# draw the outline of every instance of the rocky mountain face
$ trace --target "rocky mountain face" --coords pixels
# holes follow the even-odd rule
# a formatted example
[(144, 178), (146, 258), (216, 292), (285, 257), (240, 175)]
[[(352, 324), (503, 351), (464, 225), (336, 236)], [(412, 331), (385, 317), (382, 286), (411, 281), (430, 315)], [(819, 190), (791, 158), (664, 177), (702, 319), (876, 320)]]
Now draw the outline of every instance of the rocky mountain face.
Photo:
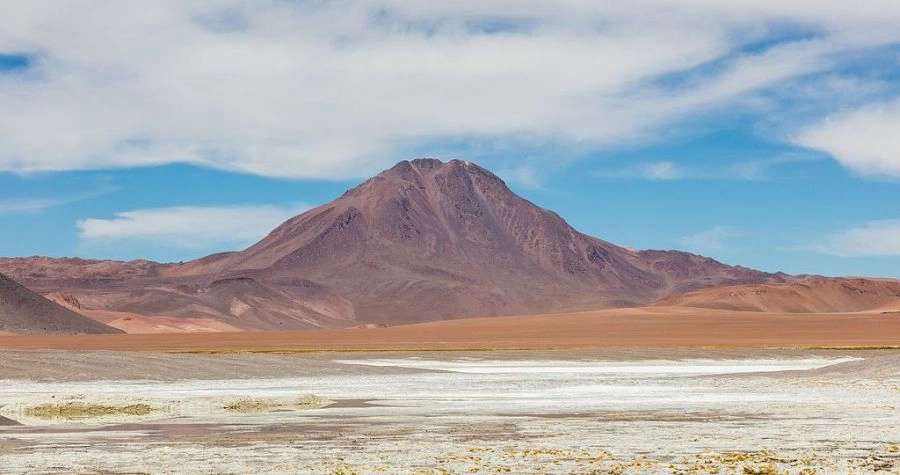
[(218, 254), (182, 264), (157, 264), (146, 261), (120, 262), (68, 260), (42, 258), (0, 259), (0, 269), (45, 292), (60, 291), (75, 295), (84, 307), (158, 315), (217, 318), (241, 328), (262, 329), (351, 326), (363, 324), (396, 324), (461, 317), (522, 314), (607, 307), (648, 305), (663, 297), (704, 287), (786, 281), (786, 276), (729, 266), (708, 258), (678, 251), (633, 251), (578, 232), (557, 215), (516, 195), (494, 174), (468, 161), (405, 160), (333, 201), (288, 220), (256, 244), (240, 252)]
[(57, 304), (26, 288), (4, 275), (0, 273), (0, 332), (20, 334), (88, 334), (123, 333), (119, 330), (104, 325)]

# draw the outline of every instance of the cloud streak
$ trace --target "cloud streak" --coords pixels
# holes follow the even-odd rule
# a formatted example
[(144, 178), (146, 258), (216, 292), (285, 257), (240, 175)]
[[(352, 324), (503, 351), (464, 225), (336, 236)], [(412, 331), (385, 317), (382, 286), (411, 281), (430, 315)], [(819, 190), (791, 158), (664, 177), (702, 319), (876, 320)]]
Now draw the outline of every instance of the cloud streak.
[[(364, 177), (392, 162), (407, 150), (426, 150), (430, 144), (463, 137), (477, 142), (546, 143), (578, 151), (649, 139), (661, 126), (690, 115), (714, 110), (793, 78), (830, 69), (839, 55), (900, 40), (900, 10), (894, 1), (835, 1), (826, 10), (808, 2), (639, 0), (635, 2), (521, 1), (440, 2), (352, 0), (317, 2), (240, 2), (236, 0), (162, 0), (151, 2), (33, 1), (10, 4), (0, 19), (0, 52), (28, 53), (29, 67), (0, 75), (0, 170), (22, 172), (144, 166), (178, 162), (269, 176), (307, 178)], [(810, 38), (791, 40), (757, 51), (745, 47), (766, 40), (784, 22), (813, 32)], [(689, 77), (677, 85), (665, 85), (665, 78), (683, 73)]]
[(0, 216), (22, 214), (29, 214), (36, 213), (67, 203), (67, 200), (57, 199), (51, 199), (24, 199), (0, 200)]
[(308, 209), (304, 204), (287, 207), (267, 205), (245, 205), (241, 206), (189, 206), (134, 210), (119, 212), (112, 219), (87, 218), (76, 222), (79, 238), (84, 242), (117, 242), (131, 242), (150, 243), (171, 248), (198, 250), (225, 244), (248, 244), (264, 237), (267, 233), (287, 219)]
[(100, 186), (96, 191), (65, 197), (53, 197), (18, 199), (8, 199), (0, 200), (0, 216), (9, 215), (32, 214), (42, 212), (49, 209), (88, 199), (108, 193), (117, 190), (116, 186)]
[(595, 175), (602, 178), (629, 179), (639, 179), (653, 181), (667, 181), (698, 177), (700, 175), (696, 171), (677, 164), (671, 161), (659, 161), (655, 162), (640, 163), (617, 169), (608, 169), (598, 170)]
[(900, 256), (900, 219), (887, 219), (870, 221), (833, 234), (823, 241), (810, 247), (812, 251), (840, 257), (877, 257)]
[(856, 109), (834, 114), (802, 131), (795, 139), (796, 144), (828, 153), (844, 166), (861, 174), (877, 176), (900, 177), (900, 98), (890, 102), (878, 102), (869, 104)]
[(697, 180), (740, 180), (744, 181), (765, 180), (772, 178), (772, 170), (784, 165), (804, 161), (809, 161), (816, 158), (806, 154), (790, 153), (764, 159), (739, 161), (728, 164), (720, 164), (716, 163), (700, 165), (668, 160), (636, 163), (618, 168), (609, 168), (597, 170), (594, 176), (610, 179), (632, 179), (652, 181)]
[(699, 252), (716, 253), (727, 250), (727, 240), (738, 235), (733, 228), (726, 226), (715, 226), (710, 229), (697, 234), (686, 236), (680, 239), (680, 243), (692, 250)]

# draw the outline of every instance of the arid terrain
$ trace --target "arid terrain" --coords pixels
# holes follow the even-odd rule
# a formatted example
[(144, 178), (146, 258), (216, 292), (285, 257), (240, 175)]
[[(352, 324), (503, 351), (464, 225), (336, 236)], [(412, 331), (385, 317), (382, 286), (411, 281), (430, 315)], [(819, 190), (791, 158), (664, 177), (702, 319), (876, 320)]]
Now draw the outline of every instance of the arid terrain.
[[(544, 209), (513, 193), (502, 179), (470, 161), (418, 159), (400, 162), (328, 203), (287, 220), (257, 243), (241, 251), (216, 254), (188, 262), (163, 264), (144, 260), (126, 262), (44, 257), (0, 258), (0, 271), (36, 292), (66, 296), (90, 317), (91, 311), (112, 312), (139, 322), (142, 316), (198, 319), (173, 326), (198, 329), (284, 330), (351, 327), (361, 325), (396, 325), (456, 318), (530, 314), (650, 305), (662, 297), (710, 286), (787, 282), (790, 276), (723, 264), (707, 257), (679, 251), (633, 250), (579, 232), (554, 212)], [(136, 326), (105, 312), (100, 321), (121, 323), (118, 328), (132, 329)], [(160, 319), (161, 328), (171, 328), (173, 322)]]
[(837, 278), (819, 278), (802, 279), (792, 283), (743, 285), (706, 288), (668, 297), (657, 302), (656, 306), (681, 306), (727, 310), (784, 313), (800, 313), (870, 312), (887, 314), (900, 311), (900, 281), (892, 279)]
[(495, 475), (900, 475), (900, 0), (474, 0), (440, 1), (390, 0), (0, 0), (0, 475)]
[(516, 196), (498, 177), (471, 162), (422, 159), (401, 162), (329, 203), (290, 219), (249, 248), (181, 263), (129, 262), (39, 257), (0, 259), (0, 473), (677, 473), (898, 473), (900, 466), (900, 282), (890, 279), (801, 276), (762, 272), (679, 251), (632, 250), (578, 232), (557, 215)]
[(896, 473), (900, 466), (900, 355), (897, 351), (636, 349), (540, 351), (265, 354), (177, 354), (110, 352), (2, 351), (0, 359), (0, 471), (19, 473), (576, 473)]
[(123, 333), (123, 331), (104, 324), (57, 303), (26, 288), (0, 273), (0, 333), (19, 334), (84, 334)]
[(0, 337), (0, 348), (16, 348), (90, 350), (120, 350), (208, 352), (233, 351), (266, 351), (448, 349), (509, 349), (667, 347), (847, 347), (900, 346), (900, 313), (795, 314), (727, 311), (697, 308), (660, 306), (634, 309), (615, 309), (575, 313), (465, 319), (381, 328), (377, 327), (345, 329), (267, 332), (223, 332), (150, 333), (125, 335), (45, 335)]
[(838, 314), (731, 311), (662, 305), (653, 307), (558, 314), (466, 319), (387, 327), (271, 332), (195, 332), (116, 335), (0, 335), (0, 473), (419, 473), (423, 474), (490, 473), (710, 473), (759, 474), (896, 473), (900, 470), (900, 319), (896, 313), (877, 311)]
[[(141, 334), (266, 331), (402, 326), (400, 330), (329, 334), (352, 347), (452, 345), (470, 338), (465, 347), (511, 347), (519, 336), (541, 335), (545, 345), (576, 346), (600, 341), (604, 345), (677, 344), (682, 331), (687, 345), (709, 340), (724, 345), (775, 337), (775, 343), (838, 344), (834, 337), (850, 330), (852, 335), (894, 322), (875, 315), (900, 311), (900, 282), (888, 279), (799, 276), (762, 272), (679, 251), (633, 250), (579, 233), (557, 215), (514, 194), (500, 178), (470, 161), (421, 159), (400, 162), (329, 203), (287, 220), (259, 242), (242, 251), (212, 255), (188, 262), (164, 264), (143, 260), (126, 262), (44, 257), (0, 258), (0, 272), (50, 299), (56, 318), (44, 311), (23, 319), (29, 310), (22, 307), (16, 317), (0, 312), (0, 331), (20, 334), (114, 332)], [(250, 346), (288, 340), (314, 346), (331, 346), (303, 333), (284, 336), (184, 337), (198, 342), (243, 340)], [(537, 317), (432, 327), (405, 328), (411, 324), (479, 317), (530, 315)], [(866, 337), (851, 336), (847, 344), (897, 343), (892, 334), (877, 331)], [(658, 308), (678, 319), (691, 315), (687, 325), (669, 330)], [(162, 348), (149, 337), (115, 340), (149, 348)], [(655, 322), (645, 330), (617, 320), (620, 316), (637, 325), (642, 317)], [(565, 322), (540, 315), (585, 312)], [(439, 331), (451, 336), (419, 340), (420, 334)], [(54, 332), (46, 325), (27, 326), (44, 318), (57, 323)], [(708, 325), (704, 318), (722, 319), (722, 325)], [(495, 330), (503, 341), (486, 338)], [(72, 321), (60, 327), (62, 314)], [(621, 333), (607, 326), (623, 324)], [(823, 315), (815, 326), (811, 315)], [(789, 323), (791, 314), (804, 315)]]

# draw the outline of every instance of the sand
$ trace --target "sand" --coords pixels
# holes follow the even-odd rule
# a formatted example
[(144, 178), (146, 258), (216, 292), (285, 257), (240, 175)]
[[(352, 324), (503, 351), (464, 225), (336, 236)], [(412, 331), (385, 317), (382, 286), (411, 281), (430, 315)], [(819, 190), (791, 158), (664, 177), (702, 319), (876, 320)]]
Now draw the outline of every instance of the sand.
[(749, 311), (796, 313), (878, 312), (900, 307), (900, 281), (892, 279), (807, 277), (798, 279), (792, 282), (773, 284), (756, 284), (703, 288), (665, 298), (655, 304), (659, 306), (678, 306)]
[(752, 312), (739, 312), (673, 307), (651, 307), (545, 315), (467, 319), (383, 328), (273, 332), (201, 333), (162, 334), (0, 337), (0, 348), (91, 349), (125, 351), (268, 351), (361, 350), (510, 349), (661, 347), (763, 347), (900, 346), (900, 314), (783, 314)]
[(244, 330), (221, 321), (210, 318), (190, 318), (167, 316), (147, 316), (130, 312), (105, 311), (101, 310), (80, 310), (85, 316), (110, 326), (124, 331), (129, 334), (162, 333), (224, 332), (238, 332)]
[(768, 314), (668, 308), (463, 320), (397, 327), (299, 332), (194, 333), (88, 336), (0, 336), (0, 472), (75, 473), (423, 473), (801, 473), (897, 473), (900, 463), (900, 349), (870, 349), (900, 345), (900, 314)]
[[(833, 350), (697, 349), (343, 353), (272, 355), (247, 354), (233, 355), (33, 351), (0, 351), (0, 408), (1, 417), (23, 424), (0, 428), (0, 467), (6, 472), (83, 473), (624, 473), (895, 473), (900, 467), (900, 350), (857, 351)], [(71, 419), (29, 417), (29, 408), (72, 403), (88, 406), (153, 408), (151, 412), (107, 414)], [(182, 379), (181, 367), (196, 370), (197, 365), (207, 368), (212, 379)], [(59, 378), (48, 363), (69, 357), (69, 372)], [(238, 411), (226, 409), (237, 401), (254, 401), (254, 410)], [(161, 382), (153, 378), (165, 366), (174, 372)], [(288, 407), (300, 401), (316, 401), (305, 407)], [(115, 370), (103, 379), (103, 368)]]

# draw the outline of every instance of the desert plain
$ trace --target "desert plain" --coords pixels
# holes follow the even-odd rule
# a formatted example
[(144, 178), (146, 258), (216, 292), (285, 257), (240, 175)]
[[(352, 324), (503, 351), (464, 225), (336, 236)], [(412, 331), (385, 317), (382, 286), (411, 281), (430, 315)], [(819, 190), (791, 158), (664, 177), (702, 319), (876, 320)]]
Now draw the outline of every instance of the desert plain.
[(789, 315), (674, 308), (649, 308), (486, 319), (469, 319), (392, 327), (313, 331), (0, 337), (0, 473), (679, 473), (900, 473), (900, 351), (893, 346), (900, 335), (900, 318), (892, 313), (818, 314)]

